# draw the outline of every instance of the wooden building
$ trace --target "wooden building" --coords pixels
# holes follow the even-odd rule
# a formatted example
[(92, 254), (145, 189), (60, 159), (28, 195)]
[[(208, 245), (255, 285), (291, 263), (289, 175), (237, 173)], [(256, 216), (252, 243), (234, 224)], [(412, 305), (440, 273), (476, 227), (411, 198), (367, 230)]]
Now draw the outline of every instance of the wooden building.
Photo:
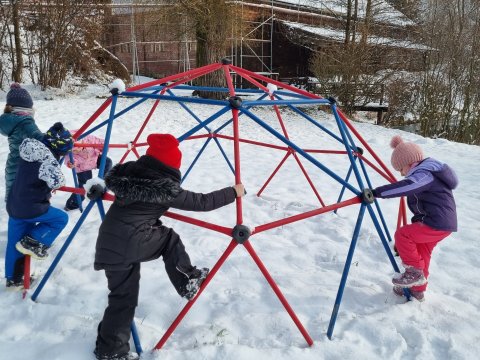
[[(236, 6), (239, 16), (250, 24), (251, 31), (236, 37), (232, 37), (230, 47), (225, 50), (225, 55), (231, 58), (234, 64), (250, 70), (282, 77), (297, 77), (311, 75), (309, 64), (312, 54), (319, 51), (327, 52), (336, 47), (342, 47), (349, 33), (349, 41), (359, 41), (365, 21), (365, 7), (368, 0), (358, 0), (359, 8), (349, 14), (345, 5), (346, 1), (334, 0), (286, 0), (282, 1), (264, 0), (246, 0), (244, 1), (232, 1), (232, 6)], [(105, 20), (106, 34), (104, 41), (105, 47), (120, 59), (132, 73), (160, 78), (173, 73), (185, 71), (195, 67), (196, 42), (191, 30), (192, 22), (186, 17), (180, 14), (174, 23), (168, 23), (167, 17), (162, 21), (162, 12), (169, 6), (167, 1), (139, 5), (114, 1), (112, 8)], [(375, 49), (371, 62), (377, 69), (388, 68), (393, 62), (402, 64), (401, 68), (408, 70), (421, 70), (423, 66), (423, 58), (430, 49), (415, 42), (416, 24), (410, 20), (383, 0), (373, 0), (374, 6), (368, 27), (367, 43)]]

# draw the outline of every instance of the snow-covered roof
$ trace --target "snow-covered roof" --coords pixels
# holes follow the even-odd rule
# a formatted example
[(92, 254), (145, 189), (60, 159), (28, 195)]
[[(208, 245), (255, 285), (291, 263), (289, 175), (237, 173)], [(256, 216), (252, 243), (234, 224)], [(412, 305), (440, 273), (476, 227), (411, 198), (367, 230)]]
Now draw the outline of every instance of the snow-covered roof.
[[(280, 5), (283, 3), (287, 5), (293, 6), (297, 5), (298, 7), (307, 8), (309, 7), (327, 14), (346, 16), (347, 12), (347, 0), (282, 0), (280, 1), (275, 1), (275, 4)], [(374, 20), (378, 22), (400, 26), (413, 25), (415, 24), (402, 13), (394, 8), (384, 0), (372, 0), (373, 16)], [(358, 15), (360, 18), (364, 18), (366, 12), (367, 0), (358, 0)]]
[[(345, 32), (341, 30), (337, 29), (307, 25), (303, 23), (299, 23), (282, 20), (277, 20), (292, 29), (298, 29), (316, 36), (326, 38), (333, 41), (343, 42), (345, 38)], [(380, 46), (384, 46), (420, 50), (433, 50), (433, 49), (422, 44), (418, 44), (407, 40), (402, 40), (391, 38), (376, 36), (373, 35), (368, 37), (368, 44)]]

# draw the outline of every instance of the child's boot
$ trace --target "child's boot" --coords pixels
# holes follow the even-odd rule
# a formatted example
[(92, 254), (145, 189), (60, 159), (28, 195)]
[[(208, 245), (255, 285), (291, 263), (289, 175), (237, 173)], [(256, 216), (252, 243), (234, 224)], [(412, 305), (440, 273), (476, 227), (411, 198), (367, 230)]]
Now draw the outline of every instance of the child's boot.
[(23, 290), (24, 288), (23, 283), (23, 279), (6, 279), (6, 289), (9, 291), (16, 291)]
[(47, 251), (49, 247), (41, 243), (27, 235), (25, 235), (20, 241), (16, 243), (16, 249), (21, 253), (25, 255), (30, 255), (33, 259), (41, 260), (46, 259), (48, 255)]
[(188, 300), (192, 300), (196, 295), (200, 289), (201, 285), (207, 276), (209, 272), (209, 268), (204, 268), (200, 269), (194, 268), (188, 276), (189, 278), (188, 282), (182, 290), (180, 295)]
[(131, 352), (123, 354), (117, 354), (109, 355), (107, 354), (103, 355), (98, 353), (97, 349), (94, 349), (94, 354), (97, 360), (139, 360), (140, 358), (137, 354), (131, 353)]
[(77, 199), (73, 198), (69, 198), (66, 203), (66, 204), (64, 208), (65, 211), (70, 211), (79, 209), (79, 205), (78, 204)]
[[(416, 291), (410, 290), (411, 296), (420, 302), (424, 302), (425, 300), (424, 292), (422, 291)], [(393, 292), (398, 296), (404, 296), (403, 288), (399, 286), (394, 286), (393, 288)]]
[(404, 288), (409, 288), (415, 286), (424, 285), (427, 281), (425, 277), (422, 269), (415, 268), (409, 265), (401, 276), (397, 278), (392, 278), (392, 283), (397, 286)]

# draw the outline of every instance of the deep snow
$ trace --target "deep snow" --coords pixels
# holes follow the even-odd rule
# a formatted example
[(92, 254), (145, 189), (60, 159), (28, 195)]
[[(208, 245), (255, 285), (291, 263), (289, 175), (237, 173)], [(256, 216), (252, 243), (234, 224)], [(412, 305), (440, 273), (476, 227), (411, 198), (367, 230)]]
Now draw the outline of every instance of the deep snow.
[[(359, 208), (357, 205), (266, 231), (251, 238), (252, 245), (314, 341), (314, 345), (309, 347), (243, 246), (238, 245), (160, 352), (149, 353), (186, 302), (177, 295), (168, 280), (161, 260), (143, 264), (140, 297), (135, 319), (145, 353), (143, 359), (425, 359), (476, 359), (480, 348), (479, 316), (480, 294), (478, 264), (480, 225), (479, 200), (480, 148), (439, 139), (429, 139), (416, 135), (363, 123), (354, 123), (355, 127), (385, 163), (389, 164), (391, 136), (397, 134), (422, 146), (426, 154), (448, 163), (456, 170), (461, 183), (454, 193), (458, 205), (459, 231), (442, 242), (434, 251), (426, 303), (406, 302), (392, 294), (391, 278), (394, 273), (372, 223), (366, 216), (357, 245), (335, 328), (333, 340), (328, 340), (326, 333)], [(94, 271), (92, 263), (99, 221), (98, 209), (94, 208), (35, 303), (28, 298), (22, 301), (21, 294), (0, 290), (0, 357), (11, 360), (79, 360), (92, 359), (97, 326), (106, 304), (108, 291), (103, 273)], [(319, 203), (295, 161), (290, 157), (259, 198), (255, 195), (283, 157), (285, 152), (246, 144), (240, 145), (242, 162), (241, 174), (248, 193), (243, 199), (244, 224), (253, 227), (317, 208)], [(104, 101), (93, 94), (109, 95), (106, 87), (97, 87), (78, 95), (46, 94), (29, 88), (34, 95), (37, 123), (43, 131), (56, 121), (62, 121), (68, 128), (77, 129)], [(231, 240), (224, 235), (163, 217), (164, 223), (175, 228), (182, 238), (195, 265), (213, 267)], [(206, 192), (234, 184), (234, 177), (213, 141), (182, 185), (187, 189)], [(281, 110), (291, 139), (304, 148), (339, 149), (338, 143), (289, 110)], [(197, 123), (177, 104), (163, 102), (144, 132), (169, 132), (178, 137)], [(120, 119), (114, 126), (112, 142), (125, 144), (133, 138), (153, 103), (149, 101)], [(339, 185), (302, 158), (302, 162), (326, 204), (335, 203), (340, 189)], [(189, 216), (231, 228), (235, 223), (235, 204), (209, 213), (184, 213)], [(49, 259), (43, 262), (33, 261), (34, 273), (44, 273), (80, 216), (80, 212), (72, 212), (66, 229), (57, 240)], [(248, 118), (241, 118), (240, 129), (243, 138), (280, 144)], [(319, 155), (314, 156), (341, 177), (345, 176), (349, 165), (341, 155)], [(392, 236), (396, 225), (398, 200), (379, 200)], [(181, 170), (185, 171), (203, 144), (201, 140), (182, 142), (183, 160)], [(4, 260), (8, 219), (5, 209), (0, 207), (0, 259)], [(7, 138), (0, 137), (0, 179), (4, 178), (4, 166), (8, 152)], [(328, 128), (334, 130), (336, 126), (332, 115), (312, 109), (312, 113)], [(255, 112), (278, 130), (273, 110), (260, 108)], [(188, 105), (203, 119), (217, 109), (197, 105)], [(51, 201), (54, 206), (63, 207), (69, 193), (57, 192)], [(108, 155), (117, 163), (124, 152), (113, 148)], [(374, 187), (383, 184), (384, 179), (369, 170)], [(230, 158), (233, 153), (233, 142), (220, 140)], [(133, 99), (120, 99), (119, 107), (133, 103)], [(0, 181), (0, 197), (3, 203), (4, 183)], [(72, 182), (70, 170), (63, 166), (71, 186)]]

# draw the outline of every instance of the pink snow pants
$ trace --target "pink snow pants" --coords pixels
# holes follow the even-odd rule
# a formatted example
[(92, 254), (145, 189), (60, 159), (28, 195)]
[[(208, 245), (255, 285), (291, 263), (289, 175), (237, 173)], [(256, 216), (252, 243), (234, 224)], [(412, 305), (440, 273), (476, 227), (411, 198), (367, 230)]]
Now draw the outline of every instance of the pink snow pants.
[[(434, 248), (439, 242), (452, 233), (449, 231), (436, 230), (420, 222), (415, 222), (415, 223), (403, 226), (395, 232), (395, 244), (398, 252), (404, 264), (423, 270), (425, 278), (428, 278), (431, 255)], [(424, 285), (418, 286), (410, 288), (414, 291), (426, 291), (427, 284)]]

